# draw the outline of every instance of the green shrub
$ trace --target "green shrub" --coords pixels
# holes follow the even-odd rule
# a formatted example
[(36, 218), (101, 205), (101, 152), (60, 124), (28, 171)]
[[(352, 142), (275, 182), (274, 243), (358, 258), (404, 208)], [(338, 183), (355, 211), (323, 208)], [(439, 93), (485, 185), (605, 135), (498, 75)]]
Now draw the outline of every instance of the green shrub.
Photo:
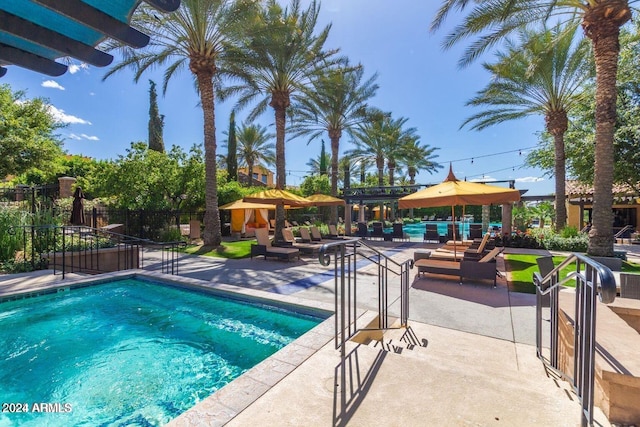
[(161, 242), (169, 242), (184, 241), (184, 239), (179, 228), (175, 226), (172, 226), (167, 228), (162, 229), (159, 236)]
[(579, 233), (577, 227), (571, 226), (565, 226), (560, 232), (560, 236), (564, 238), (569, 238), (578, 237)]
[(553, 235), (544, 239), (543, 243), (545, 248), (549, 250), (554, 250), (572, 252), (586, 252), (588, 247), (588, 235), (583, 234), (572, 237), (563, 237), (560, 235)]

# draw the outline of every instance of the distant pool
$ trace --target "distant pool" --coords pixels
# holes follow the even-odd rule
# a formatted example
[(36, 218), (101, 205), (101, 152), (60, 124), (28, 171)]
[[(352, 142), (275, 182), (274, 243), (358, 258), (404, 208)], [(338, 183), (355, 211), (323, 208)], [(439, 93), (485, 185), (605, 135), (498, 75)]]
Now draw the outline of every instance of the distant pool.
[[(0, 403), (26, 404), (29, 413), (0, 413), (0, 425), (47, 426), (93, 425), (163, 425), (317, 325), (324, 319), (271, 306), (243, 302), (138, 279), (126, 279), (33, 298), (0, 303)], [(32, 412), (45, 402), (55, 413)], [(21, 409), (14, 405), (4, 409)]]
[[(403, 230), (408, 234), (410, 238), (422, 240), (426, 229), (426, 224), (436, 224), (439, 235), (447, 235), (447, 228), (448, 224), (451, 224), (451, 221), (425, 221), (423, 222), (403, 225)], [(459, 226), (462, 233), (465, 238), (469, 235), (469, 226), (473, 223), (465, 222), (456, 222)], [(501, 223), (491, 223), (490, 227), (496, 226), (500, 227)], [(384, 231), (389, 233), (393, 231), (392, 227), (384, 230)]]

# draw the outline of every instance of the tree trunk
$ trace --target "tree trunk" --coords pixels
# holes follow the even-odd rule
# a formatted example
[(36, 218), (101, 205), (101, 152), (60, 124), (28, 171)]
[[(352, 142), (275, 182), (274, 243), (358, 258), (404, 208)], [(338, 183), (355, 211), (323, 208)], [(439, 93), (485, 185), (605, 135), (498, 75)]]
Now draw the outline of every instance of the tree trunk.
[[(338, 167), (339, 159), (339, 144), (342, 131), (338, 129), (329, 131), (329, 135), (331, 143), (331, 196), (338, 197), (338, 181), (339, 165)], [(330, 224), (337, 224), (338, 210), (338, 206), (332, 206), (330, 212)]]
[(619, 27), (631, 17), (630, 10), (625, 16), (624, 11), (625, 2), (619, 2), (618, 6), (622, 6), (621, 10), (612, 12), (608, 8), (616, 2), (604, 2), (598, 7), (593, 8), (584, 15), (583, 26), (586, 35), (592, 40), (596, 67), (596, 104), (595, 163), (594, 172), (593, 221), (589, 236), (588, 254), (596, 256), (613, 256), (613, 198), (612, 191), (613, 187), (614, 149), (613, 145), (616, 117), (616, 84), (619, 50)]
[(217, 196), (217, 177), (215, 124), (214, 101), (214, 95), (212, 79), (213, 75), (212, 71), (203, 71), (199, 70), (196, 75), (203, 113), (204, 119), (204, 140), (205, 162), (205, 205), (203, 243), (207, 246), (218, 247), (221, 243), (221, 228)]
[[(286, 175), (285, 152), (286, 109), (290, 103), (289, 94), (285, 92), (275, 92), (269, 105), (274, 108), (276, 129), (276, 188), (283, 190), (286, 188)], [(276, 204), (275, 217), (276, 227), (274, 231), (274, 238), (275, 242), (283, 242), (282, 230), (285, 225), (285, 212), (283, 204)]]
[[(555, 230), (559, 231), (565, 227), (567, 215), (566, 206), (566, 162), (564, 140), (564, 135), (568, 128), (568, 118), (565, 110), (550, 111), (545, 117), (546, 124), (548, 132), (554, 137), (554, 151), (555, 199)], [(543, 228), (542, 223), (539, 227)]]

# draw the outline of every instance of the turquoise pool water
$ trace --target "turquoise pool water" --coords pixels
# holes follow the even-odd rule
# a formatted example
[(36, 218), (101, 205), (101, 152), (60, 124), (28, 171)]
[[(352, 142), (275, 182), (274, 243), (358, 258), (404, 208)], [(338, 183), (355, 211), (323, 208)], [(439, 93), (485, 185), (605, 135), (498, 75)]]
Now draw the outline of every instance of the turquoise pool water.
[[(4, 411), (0, 412), (0, 426), (140, 425), (144, 426), (165, 424), (321, 322), (320, 318), (302, 315), (282, 309), (246, 303), (136, 279), (127, 279), (44, 296), (0, 304), (0, 400)], [(51, 408), (54, 412), (33, 412)], [(24, 408), (28, 413), (14, 413)]]
[[(447, 235), (447, 225), (452, 223), (449, 221), (427, 221), (423, 222), (410, 224), (404, 224), (403, 229), (411, 238), (422, 240), (426, 229), (425, 224), (436, 224), (440, 235)], [(466, 222), (458, 222), (461, 231), (465, 237), (469, 235), (469, 227), (470, 223)], [(501, 223), (491, 223), (490, 226), (501, 226)], [(384, 230), (387, 232), (392, 232), (393, 228), (389, 228)]]

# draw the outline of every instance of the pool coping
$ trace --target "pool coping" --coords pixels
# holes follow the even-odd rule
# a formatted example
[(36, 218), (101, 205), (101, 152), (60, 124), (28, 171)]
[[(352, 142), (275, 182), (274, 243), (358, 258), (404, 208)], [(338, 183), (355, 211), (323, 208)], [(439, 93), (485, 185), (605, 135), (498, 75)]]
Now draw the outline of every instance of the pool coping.
[(334, 305), (266, 291), (251, 289), (223, 283), (213, 283), (208, 281), (142, 270), (127, 270), (122, 271), (45, 283), (7, 295), (2, 295), (1, 300), (11, 300), (64, 291), (69, 289), (95, 285), (117, 279), (138, 278), (151, 280), (174, 286), (203, 291), (235, 299), (253, 302), (264, 302), (280, 307), (285, 307), (304, 314), (326, 317), (321, 323), (272, 355), (256, 365), (225, 386), (218, 390), (166, 424), (173, 427), (199, 425), (215, 426), (226, 424), (265, 393), (297, 368), (304, 362), (333, 339), (335, 323)]

